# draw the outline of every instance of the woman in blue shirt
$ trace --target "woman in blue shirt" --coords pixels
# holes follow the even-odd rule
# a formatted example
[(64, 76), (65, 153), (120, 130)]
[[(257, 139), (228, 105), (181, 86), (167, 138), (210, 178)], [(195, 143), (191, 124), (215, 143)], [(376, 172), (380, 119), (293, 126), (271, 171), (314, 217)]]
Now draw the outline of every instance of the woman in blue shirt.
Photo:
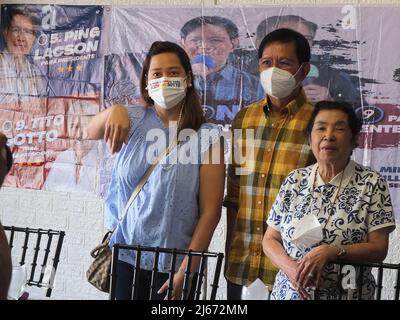
[[(220, 217), (224, 187), (224, 177), (225, 171), (222, 145), (218, 126), (206, 123), (198, 97), (194, 89), (190, 60), (182, 48), (172, 42), (154, 42), (151, 47), (143, 65), (140, 86), (144, 106), (136, 106), (129, 108), (114, 106), (102, 112), (93, 119), (88, 128), (89, 137), (93, 139), (106, 139), (112, 152), (120, 151), (114, 163), (111, 184), (106, 200), (106, 228), (114, 231), (110, 243), (137, 244), (146, 246), (198, 250), (206, 250), (209, 244)], [(116, 299), (130, 299), (130, 290), (129, 285), (132, 281), (134, 258), (131, 251), (122, 251), (119, 256), (119, 267), (123, 275), (118, 277)], [(172, 140), (178, 138), (179, 144), (157, 164), (147, 181), (129, 208), (125, 217), (119, 222), (119, 218), (134, 189), (155, 158), (165, 150)], [(170, 257), (161, 255), (158, 267), (160, 271), (157, 279), (158, 293), (151, 298), (160, 299), (164, 298), (168, 285), (168, 276)], [(187, 260), (182, 258), (177, 261), (177, 272), (174, 276), (172, 299), (180, 299)], [(141, 268), (146, 270), (139, 283), (149, 286), (153, 258), (150, 254), (141, 256)], [(150, 291), (145, 287), (140, 287), (138, 299), (147, 299)], [(193, 260), (192, 270), (195, 270), (198, 260)]]

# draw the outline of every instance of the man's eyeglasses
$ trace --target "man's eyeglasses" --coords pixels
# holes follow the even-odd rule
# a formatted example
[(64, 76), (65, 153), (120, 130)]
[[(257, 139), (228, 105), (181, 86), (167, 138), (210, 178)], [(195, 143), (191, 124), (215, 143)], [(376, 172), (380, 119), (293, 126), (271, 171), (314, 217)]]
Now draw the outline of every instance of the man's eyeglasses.
[(209, 46), (216, 47), (220, 46), (220, 45), (230, 41), (231, 40), (227, 37), (228, 38), (218, 37), (212, 37), (207, 39), (197, 38), (189, 39), (188, 42), (191, 46), (202, 47), (206, 46), (205, 47)]
[(11, 26), (9, 29), (11, 33), (15, 34), (13, 35), (21, 34), (28, 37), (35, 37), (35, 31), (30, 29), (22, 28), (15, 26)]

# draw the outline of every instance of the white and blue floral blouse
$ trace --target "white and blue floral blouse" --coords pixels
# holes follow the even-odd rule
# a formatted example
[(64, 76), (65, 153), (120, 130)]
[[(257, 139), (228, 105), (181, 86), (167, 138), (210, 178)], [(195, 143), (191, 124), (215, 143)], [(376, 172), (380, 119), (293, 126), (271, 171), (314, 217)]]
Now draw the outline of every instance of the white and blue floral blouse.
[[(300, 260), (313, 248), (322, 244), (330, 244), (345, 245), (366, 242), (368, 233), (382, 228), (395, 226), (392, 204), (387, 184), (380, 174), (354, 162), (350, 161), (343, 172), (338, 174), (330, 183), (326, 184), (319, 175), (317, 164), (292, 171), (285, 179), (281, 187), (277, 198), (272, 207), (267, 221), (268, 226), (280, 232), (284, 249), (293, 260)], [(314, 214), (323, 227), (323, 240), (309, 248), (296, 247), (291, 241), (297, 220), (308, 214)], [(280, 271), (277, 275), (270, 299), (289, 300), (302, 299), (284, 272)], [(334, 265), (328, 265), (325, 269), (319, 289), (319, 299), (328, 299), (337, 295), (337, 271)], [(372, 299), (375, 288), (375, 281), (370, 270), (363, 271), (362, 299)], [(356, 290), (351, 294), (356, 295)]]

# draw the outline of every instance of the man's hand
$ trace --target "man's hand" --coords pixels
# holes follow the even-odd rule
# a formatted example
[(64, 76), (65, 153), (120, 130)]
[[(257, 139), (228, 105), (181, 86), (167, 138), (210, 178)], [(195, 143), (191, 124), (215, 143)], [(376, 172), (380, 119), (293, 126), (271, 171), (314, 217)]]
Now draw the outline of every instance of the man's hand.
[(196, 63), (192, 65), (192, 70), (194, 75), (196, 76), (200, 76), (205, 78), (207, 75), (211, 73), (211, 71), (205, 64), (201, 63)]

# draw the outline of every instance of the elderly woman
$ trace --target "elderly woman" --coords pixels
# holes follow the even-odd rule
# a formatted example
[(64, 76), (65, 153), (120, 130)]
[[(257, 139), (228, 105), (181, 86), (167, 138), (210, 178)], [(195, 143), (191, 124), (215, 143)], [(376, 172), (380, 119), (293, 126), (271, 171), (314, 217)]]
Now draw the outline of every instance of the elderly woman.
[[(387, 254), (389, 233), (395, 228), (392, 206), (387, 184), (379, 174), (350, 160), (351, 152), (355, 148), (361, 124), (350, 104), (340, 102), (320, 101), (316, 104), (307, 129), (313, 153), (317, 160), (317, 164), (293, 171), (285, 179), (268, 218), (268, 228), (264, 236), (263, 245), (264, 252), (279, 269), (271, 295), (271, 299), (311, 299), (313, 290), (318, 287), (320, 299), (328, 299), (337, 294), (337, 271), (332, 263), (343, 259), (349, 262), (382, 262)], [(363, 273), (362, 299), (373, 299), (375, 281), (369, 269)], [(351, 299), (351, 292), (346, 292)]]

